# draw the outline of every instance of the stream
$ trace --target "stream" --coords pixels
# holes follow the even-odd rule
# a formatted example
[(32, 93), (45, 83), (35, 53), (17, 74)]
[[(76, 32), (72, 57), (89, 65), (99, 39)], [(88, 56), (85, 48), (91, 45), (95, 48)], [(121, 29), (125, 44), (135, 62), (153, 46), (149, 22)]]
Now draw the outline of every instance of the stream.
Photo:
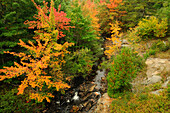
[(77, 87), (74, 87), (68, 90), (65, 95), (57, 94), (58, 96), (54, 98), (51, 103), (47, 106), (48, 110), (43, 113), (92, 113), (92, 112), (96, 105), (98, 100), (101, 96), (103, 94), (106, 92), (107, 87), (105, 75), (105, 70), (97, 70), (96, 72), (96, 76), (92, 76), (94, 77), (87, 79), (89, 80), (83, 80), (85, 79), (81, 78), (82, 77), (76, 78), (75, 83)]
[(98, 65), (102, 62), (101, 58), (106, 57), (103, 53), (104, 56), (101, 56), (101, 57), (94, 67), (93, 70), (92, 75), (85, 79), (82, 77), (76, 77), (73, 81), (74, 85), (68, 90), (65, 93), (65, 95), (55, 93), (56, 96), (55, 97), (49, 105), (47, 105), (47, 108), (49, 108), (42, 113), (93, 113), (93, 112), (96, 108), (97, 103), (100, 98), (107, 90), (107, 81), (105, 76), (106, 72), (106, 70), (100, 70), (98, 69)]

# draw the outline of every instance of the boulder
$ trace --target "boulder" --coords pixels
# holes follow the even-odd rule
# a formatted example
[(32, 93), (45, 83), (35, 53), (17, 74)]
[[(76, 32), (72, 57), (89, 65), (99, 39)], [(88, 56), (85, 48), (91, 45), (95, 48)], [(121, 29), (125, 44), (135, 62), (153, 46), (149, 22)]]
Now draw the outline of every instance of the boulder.
[(167, 80), (162, 84), (162, 87), (166, 88), (166, 86), (167, 88), (170, 81), (170, 75), (168, 78), (167, 76)]
[(170, 72), (170, 61), (167, 59), (154, 58), (150, 58), (148, 59), (147, 59), (145, 63), (146, 63), (147, 67), (147, 72), (146, 73), (147, 77), (150, 77), (154, 75), (158, 75), (162, 73), (163, 72)]
[(162, 89), (158, 89), (160, 90), (152, 91), (151, 94), (160, 95), (160, 92), (164, 90)]
[(155, 75), (151, 77), (150, 77), (146, 80), (143, 82), (141, 83), (147, 85), (156, 83), (161, 81), (162, 77), (161, 76), (157, 76)]
[(123, 39), (122, 42), (122, 44), (129, 44), (129, 42), (125, 39)]

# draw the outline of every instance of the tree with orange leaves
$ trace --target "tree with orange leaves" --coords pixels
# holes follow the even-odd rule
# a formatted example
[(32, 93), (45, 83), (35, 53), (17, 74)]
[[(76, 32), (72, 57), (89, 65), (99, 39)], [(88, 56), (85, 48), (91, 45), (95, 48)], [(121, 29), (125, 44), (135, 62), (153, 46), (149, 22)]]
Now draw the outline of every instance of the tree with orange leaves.
[[(50, 97), (54, 97), (51, 92), (53, 88), (57, 91), (64, 91), (65, 88), (69, 88), (70, 86), (66, 83), (63, 81), (70, 79), (65, 77), (64, 77), (62, 72), (61, 69), (62, 64), (66, 62), (63, 59), (65, 55), (69, 53), (70, 52), (66, 50), (68, 47), (73, 45), (73, 43), (70, 43), (66, 42), (62, 45), (57, 43), (57, 39), (64, 37), (64, 33), (60, 30), (64, 29), (68, 30), (71, 26), (68, 26), (69, 24), (70, 19), (66, 18), (66, 14), (58, 9), (58, 11), (54, 8), (54, 4), (53, 0), (51, 0), (51, 5), (49, 9), (46, 4), (48, 3), (44, 2), (44, 7), (42, 8), (35, 3), (34, 0), (32, 0), (38, 11), (38, 15), (35, 15), (36, 21), (26, 21), (25, 24), (27, 24), (31, 27), (28, 28), (35, 28), (39, 29), (35, 31), (36, 35), (37, 36), (33, 37), (36, 41), (36, 44), (28, 40), (28, 44), (24, 43), (21, 39), (19, 45), (25, 48), (30, 52), (28, 53), (16, 53), (7, 51), (6, 53), (13, 54), (11, 55), (17, 56), (21, 59), (19, 63), (15, 62), (14, 66), (8, 67), (3, 67), (3, 69), (0, 69), (0, 81), (1, 81), (7, 78), (7, 79), (20, 76), (25, 74), (25, 78), (21, 83), (21, 84), (18, 89), (18, 93), (16, 94), (23, 94), (26, 88), (31, 91), (30, 92), (30, 98), (33, 99), (37, 100), (38, 102), (42, 102), (45, 98), (49, 103), (50, 101)], [(49, 16), (48, 14), (49, 11)]]
[(122, 4), (122, 0), (109, 0), (109, 2), (104, 1), (106, 0), (102, 1), (102, 0), (100, 2), (99, 9), (99, 13), (98, 15), (99, 21), (101, 28), (103, 34), (109, 34), (111, 32), (110, 28), (110, 24), (115, 24), (116, 20), (117, 22), (122, 15), (123, 17), (126, 12), (124, 11), (119, 11), (119, 9), (117, 9), (118, 5), (121, 5)]
[[(95, 33), (93, 34), (97, 34), (95, 35), (100, 36), (99, 31), (100, 31), (100, 27), (99, 22), (98, 24), (99, 18), (97, 16), (99, 12), (98, 9), (98, 3), (95, 3), (94, 0), (82, 0), (84, 1), (80, 0), (79, 1), (79, 5), (80, 5), (83, 12), (83, 16), (89, 16), (91, 20), (91, 24), (92, 28), (91, 29), (95, 30)], [(95, 37), (98, 39), (99, 39), (99, 37)]]

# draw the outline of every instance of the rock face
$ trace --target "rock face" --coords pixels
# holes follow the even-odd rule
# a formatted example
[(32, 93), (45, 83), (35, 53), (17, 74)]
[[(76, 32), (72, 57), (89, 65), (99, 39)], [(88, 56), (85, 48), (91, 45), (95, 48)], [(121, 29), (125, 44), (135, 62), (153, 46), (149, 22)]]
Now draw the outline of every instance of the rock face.
[(88, 113), (110, 113), (110, 106), (113, 100), (113, 99), (109, 97), (107, 93), (103, 94), (101, 98), (98, 100), (97, 105), (94, 109), (93, 107), (94, 110), (92, 110)]
[(150, 59), (147, 59), (145, 63), (146, 63), (147, 67), (147, 72), (146, 73), (147, 77), (151, 77), (152, 76), (161, 74), (163, 71), (170, 72), (170, 60), (166, 59), (152, 58), (148, 58)]

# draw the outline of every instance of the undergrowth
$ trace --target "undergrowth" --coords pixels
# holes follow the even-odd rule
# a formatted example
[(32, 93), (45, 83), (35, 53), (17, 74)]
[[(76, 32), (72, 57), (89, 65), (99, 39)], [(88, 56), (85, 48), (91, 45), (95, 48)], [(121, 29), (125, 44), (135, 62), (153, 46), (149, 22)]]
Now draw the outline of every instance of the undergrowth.
[(169, 104), (170, 106), (169, 100), (169, 96), (168, 91), (169, 93), (169, 86), (167, 89), (162, 92), (161, 93), (160, 95), (156, 95), (148, 93), (139, 93), (135, 94), (131, 92), (125, 93), (124, 96), (123, 96), (118, 99), (114, 99), (111, 105), (111, 112), (114, 113), (165, 113), (169, 111)]

